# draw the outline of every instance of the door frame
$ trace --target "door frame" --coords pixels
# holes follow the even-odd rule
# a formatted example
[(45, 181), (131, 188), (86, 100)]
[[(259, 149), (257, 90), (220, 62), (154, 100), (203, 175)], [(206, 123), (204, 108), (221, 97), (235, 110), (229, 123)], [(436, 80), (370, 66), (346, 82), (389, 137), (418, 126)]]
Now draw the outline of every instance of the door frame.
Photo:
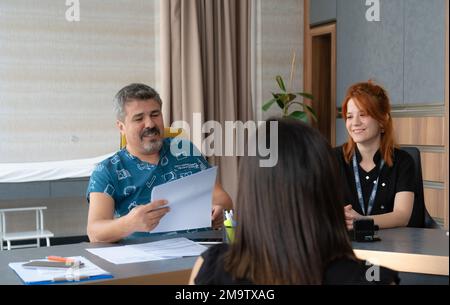
[[(337, 115), (336, 106), (336, 24), (335, 22), (317, 26), (311, 28), (309, 24), (309, 14), (305, 14), (305, 20), (304, 27), (305, 31), (304, 36), (304, 92), (312, 92), (312, 41), (315, 36), (327, 35), (331, 36), (331, 88), (331, 108), (330, 106), (331, 111), (330, 116), (331, 120), (330, 124), (331, 128), (330, 132), (331, 132), (330, 144), (334, 147), (336, 144), (336, 119)], [(305, 0), (305, 10), (309, 8), (309, 1)]]

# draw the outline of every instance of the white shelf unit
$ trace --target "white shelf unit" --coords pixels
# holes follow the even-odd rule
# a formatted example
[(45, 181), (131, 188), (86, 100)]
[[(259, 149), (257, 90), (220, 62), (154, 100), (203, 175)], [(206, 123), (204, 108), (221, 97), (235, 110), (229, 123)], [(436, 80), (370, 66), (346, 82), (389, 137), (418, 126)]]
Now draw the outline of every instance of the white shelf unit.
[[(37, 207), (15, 208), (4, 209), (0, 209), (0, 250), (3, 251), (4, 247), (4, 241), (7, 245), (7, 251), (15, 248), (36, 247), (40, 247), (40, 239), (45, 237), (47, 246), (48, 247), (50, 246), (50, 242), (49, 238), (54, 236), (54, 234), (48, 230), (44, 230), (44, 221), (43, 210), (48, 208), (45, 206), (41, 206)], [(36, 231), (12, 232), (7, 233), (6, 228), (6, 217), (7, 213), (14, 212), (30, 212), (34, 210), (36, 217)], [(31, 240), (36, 238), (36, 243), (31, 244), (19, 245), (12, 245), (11, 242), (21, 240)]]

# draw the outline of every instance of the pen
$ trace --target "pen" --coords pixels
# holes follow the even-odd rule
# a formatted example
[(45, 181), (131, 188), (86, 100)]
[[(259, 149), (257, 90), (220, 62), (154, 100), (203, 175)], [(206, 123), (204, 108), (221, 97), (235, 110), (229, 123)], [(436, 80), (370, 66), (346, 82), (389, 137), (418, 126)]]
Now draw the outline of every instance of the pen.
[(56, 282), (71, 281), (80, 281), (84, 279), (89, 279), (89, 276), (85, 275), (87, 276), (68, 276), (56, 277), (52, 279), (52, 282)]
[(236, 225), (236, 223), (234, 219), (233, 218), (233, 212), (232, 210), (228, 211), (225, 210), (225, 218), (224, 223), (226, 227), (235, 227)]
[(58, 262), (62, 262), (67, 264), (72, 263), (76, 262), (75, 261), (74, 259), (68, 258), (57, 256), (47, 256), (46, 259), (50, 261)]
[(212, 245), (224, 243), (221, 241), (200, 241), (202, 242), (197, 242), (197, 244), (202, 245)]
[(230, 220), (232, 219), (232, 215), (233, 215), (232, 211), (226, 211), (225, 209), (225, 218), (226, 220)]
[(230, 219), (232, 223), (233, 228), (234, 227), (236, 227), (236, 222), (233, 217), (233, 210), (230, 210), (229, 217), (230, 215)]

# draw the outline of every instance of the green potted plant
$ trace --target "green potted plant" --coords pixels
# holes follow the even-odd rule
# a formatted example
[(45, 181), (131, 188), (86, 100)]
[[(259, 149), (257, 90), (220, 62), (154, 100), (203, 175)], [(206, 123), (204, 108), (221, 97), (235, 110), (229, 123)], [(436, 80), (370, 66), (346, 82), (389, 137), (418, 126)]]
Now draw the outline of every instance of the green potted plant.
[[(308, 117), (307, 113), (309, 113), (311, 117), (314, 121), (318, 121), (316, 115), (313, 109), (308, 105), (301, 101), (296, 100), (297, 96), (299, 96), (313, 100), (313, 96), (311, 94), (303, 92), (291, 92), (287, 91), (282, 77), (280, 75), (276, 75), (276, 80), (281, 92), (276, 93), (272, 93), (273, 98), (268, 101), (266, 101), (262, 107), (263, 111), (266, 111), (275, 103), (281, 108), (283, 117), (288, 117), (303, 121), (308, 123)], [(302, 110), (296, 110), (291, 112), (290, 107), (295, 104), (302, 106)]]
[[(266, 112), (275, 103), (281, 108), (283, 117), (288, 117), (306, 122), (308, 122), (308, 112), (313, 120), (317, 122), (317, 117), (313, 109), (308, 105), (303, 102), (295, 99), (299, 96), (312, 100), (313, 100), (313, 96), (311, 94), (303, 92), (291, 92), (287, 90), (283, 78), (278, 74), (275, 79), (281, 91), (277, 93), (272, 92), (273, 98), (265, 102), (261, 109)], [(291, 68), (290, 88), (292, 88), (292, 84), (293, 74), (295, 62), (295, 54), (294, 52)], [(290, 110), (291, 106), (296, 104), (302, 106), (302, 110), (296, 110), (292, 111)]]

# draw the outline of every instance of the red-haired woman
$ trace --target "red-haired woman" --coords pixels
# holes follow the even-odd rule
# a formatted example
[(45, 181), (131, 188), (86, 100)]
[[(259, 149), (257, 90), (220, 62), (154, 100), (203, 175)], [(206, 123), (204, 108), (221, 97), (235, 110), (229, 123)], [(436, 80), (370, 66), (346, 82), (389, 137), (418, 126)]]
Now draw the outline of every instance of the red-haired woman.
[(342, 106), (342, 112), (349, 135), (347, 143), (335, 149), (337, 154), (340, 170), (344, 183), (345, 214), (348, 229), (353, 229), (353, 219), (366, 218), (373, 218), (376, 225), (382, 228), (387, 228), (407, 226), (413, 209), (415, 182), (414, 161), (408, 153), (395, 148), (393, 126), (390, 112), (391, 108), (388, 96), (384, 89), (371, 81), (353, 84), (348, 90)]

